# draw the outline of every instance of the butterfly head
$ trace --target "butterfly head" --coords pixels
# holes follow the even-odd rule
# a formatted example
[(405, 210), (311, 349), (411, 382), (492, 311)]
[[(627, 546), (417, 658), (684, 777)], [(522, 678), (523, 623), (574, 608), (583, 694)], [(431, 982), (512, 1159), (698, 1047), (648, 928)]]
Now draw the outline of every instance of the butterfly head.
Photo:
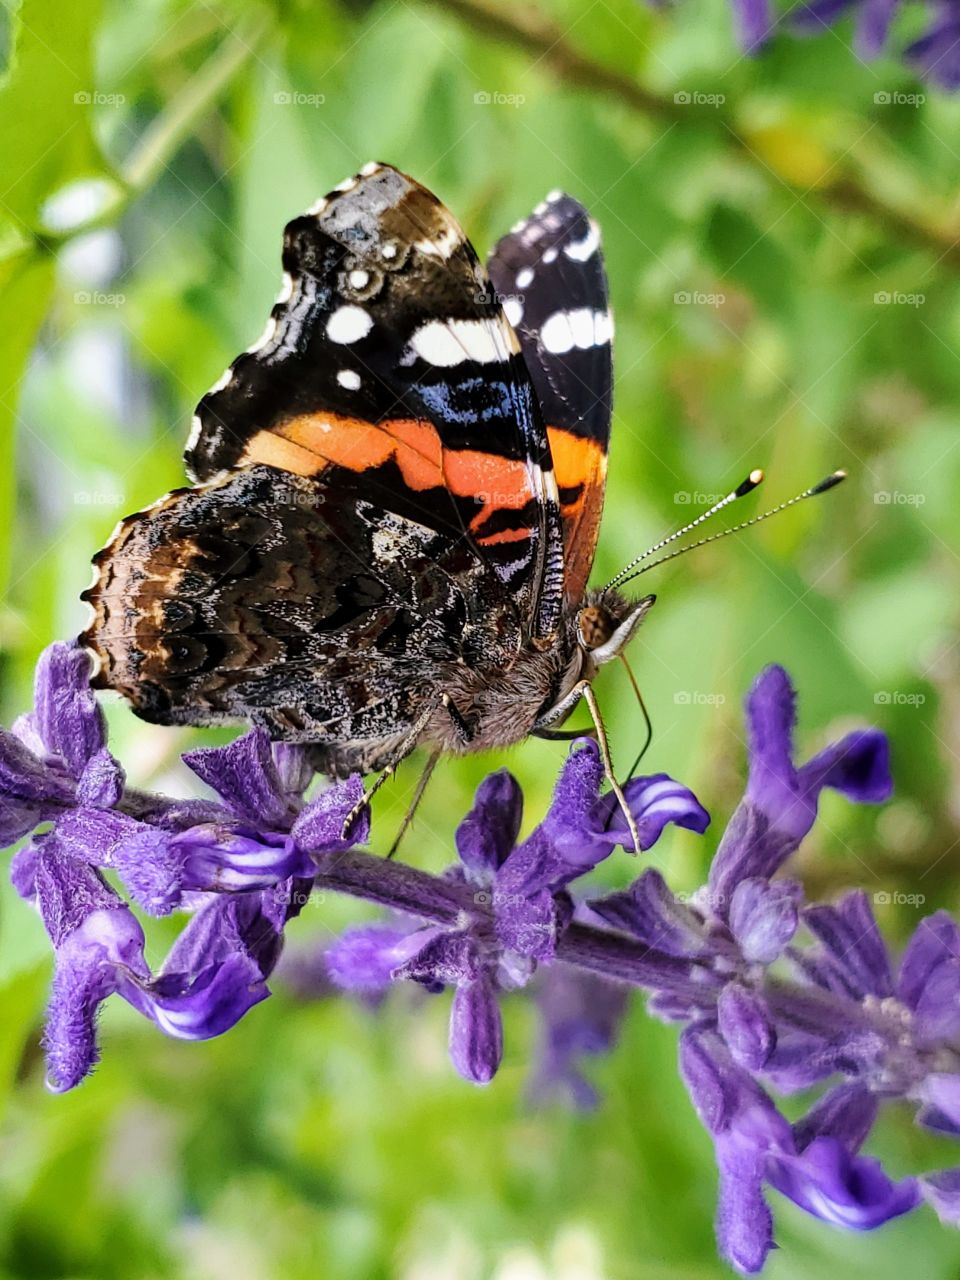
[(656, 600), (654, 595), (648, 595), (637, 601), (630, 601), (617, 590), (608, 588), (603, 591), (589, 593), (577, 616), (577, 641), (583, 656), (584, 673), (589, 679), (602, 666), (618, 656), (629, 642)]

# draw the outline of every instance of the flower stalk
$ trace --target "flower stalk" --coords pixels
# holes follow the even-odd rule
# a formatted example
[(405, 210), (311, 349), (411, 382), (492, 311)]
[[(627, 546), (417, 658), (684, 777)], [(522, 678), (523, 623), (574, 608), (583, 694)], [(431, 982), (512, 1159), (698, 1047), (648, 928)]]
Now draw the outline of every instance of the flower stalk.
[[(118, 995), (171, 1037), (200, 1040), (225, 1033), (269, 994), (288, 928), (317, 889), (356, 897), (386, 909), (385, 921), (347, 929), (310, 968), (325, 996), (338, 989), (378, 1000), (396, 983), (411, 982), (430, 994), (450, 991), (449, 1051), (456, 1072), (478, 1086), (493, 1081), (506, 1048), (500, 1003), (524, 988), (535, 997), (543, 1028), (532, 1096), (565, 1091), (579, 1107), (597, 1105), (583, 1060), (612, 1049), (630, 989), (644, 990), (650, 1014), (679, 1026), (679, 1068), (697, 1113), (714, 1142), (720, 1180), (716, 1232), (721, 1253), (745, 1275), (761, 1270), (773, 1244), (772, 1192), (837, 1227), (869, 1231), (927, 1201), (945, 1223), (960, 1224), (960, 1167), (895, 1179), (861, 1150), (884, 1103), (906, 1102), (925, 1129), (960, 1138), (960, 926), (942, 911), (922, 920), (901, 957), (891, 956), (863, 891), (849, 892), (836, 903), (807, 903), (803, 886), (784, 871), (816, 820), (820, 794), (830, 788), (856, 803), (880, 803), (891, 791), (888, 743), (876, 729), (858, 729), (799, 765), (793, 760), (794, 691), (783, 669), (771, 666), (759, 676), (747, 700), (749, 764), (746, 792), (719, 841), (706, 883), (692, 896), (675, 895), (659, 871), (647, 868), (625, 890), (592, 897), (585, 878), (618, 848), (649, 850), (670, 824), (703, 834), (711, 819), (692, 792), (664, 773), (632, 779), (624, 788), (630, 824), (611, 795), (601, 795), (602, 763), (593, 739), (574, 742), (544, 819), (521, 841), (522, 797), (517, 781), (503, 769), (486, 778), (455, 834), (457, 861), (439, 876), (365, 851), (369, 814), (342, 832), (363, 791), (359, 777), (313, 791), (306, 753), (253, 730), (225, 747), (190, 751), (182, 757), (213, 798), (177, 801), (127, 787), (123, 768), (110, 752), (83, 650), (54, 644), (38, 666), (34, 711), (0, 734), (0, 834), (6, 844), (28, 837), (11, 864), (14, 886), (40, 913), (57, 961), (44, 1039), (50, 1088), (60, 1092), (78, 1085), (98, 1061), (97, 1012), (103, 1001)], [(185, 914), (188, 921), (159, 971), (146, 964), (144, 928), (133, 908), (146, 915)], [(777, 1098), (813, 1089), (816, 1101), (798, 1121), (787, 1121)]]

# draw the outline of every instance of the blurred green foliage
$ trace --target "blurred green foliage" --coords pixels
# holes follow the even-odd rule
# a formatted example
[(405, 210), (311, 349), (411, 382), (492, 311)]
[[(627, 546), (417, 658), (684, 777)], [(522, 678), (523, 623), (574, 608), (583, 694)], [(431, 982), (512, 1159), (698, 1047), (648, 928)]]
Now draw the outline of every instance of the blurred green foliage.
[[(768, 498), (778, 501), (838, 465), (851, 471), (848, 486), (743, 538), (684, 560), (648, 580), (661, 597), (632, 655), (657, 729), (648, 762), (692, 784), (723, 826), (743, 780), (740, 697), (764, 662), (784, 662), (801, 687), (800, 740), (809, 751), (847, 720), (877, 720), (893, 734), (898, 798), (878, 815), (830, 802), (800, 861), (812, 891), (827, 896), (854, 882), (892, 899), (880, 914), (895, 934), (917, 920), (898, 894), (957, 909), (959, 651), (957, 647), (960, 330), (955, 201), (960, 104), (924, 92), (894, 63), (859, 63), (843, 26), (812, 43), (782, 37), (758, 60), (738, 55), (724, 0), (690, 0), (664, 11), (623, 0), (541, 0), (540, 18), (505, 2), (486, 17), (471, 2), (280, 0), (273, 9), (203, 0), (24, 2), (0, 15), (0, 537), (0, 695), (7, 717), (27, 708), (34, 659), (49, 641), (78, 631), (88, 562), (118, 517), (183, 481), (179, 458), (194, 402), (260, 329), (277, 287), (282, 224), (372, 156), (393, 162), (433, 188), (462, 219), (481, 251), (553, 187), (564, 186), (591, 207), (603, 229), (618, 329), (613, 465), (597, 575), (601, 579), (758, 464), (768, 469)], [(219, 1043), (169, 1044), (123, 1007), (108, 1011), (102, 1069), (73, 1096), (46, 1096), (37, 1042), (50, 967), (39, 923), (5, 890), (0, 935), (0, 1277), (481, 1280), (690, 1280), (723, 1275), (712, 1244), (713, 1160), (676, 1077), (674, 1034), (633, 1009), (617, 1052), (591, 1069), (606, 1099), (594, 1115), (528, 1109), (523, 1087), (536, 1033), (530, 1007), (509, 1009), (506, 1065), (489, 1090), (471, 1090), (445, 1062), (444, 998), (416, 1007), (400, 993), (377, 1015), (344, 1001), (301, 1004), (282, 990)], [(960, 1247), (925, 1211), (869, 1237), (843, 1237), (777, 1204), (782, 1250), (769, 1266), (773, 1280), (802, 1280), (845, 1271), (893, 1279), (921, 1260), (924, 1280), (956, 1276)], [(443, 866), (475, 784), (500, 757), (444, 763), (403, 854), (420, 865)], [(151, 728), (110, 704), (113, 741), (136, 784), (183, 788), (177, 752), (205, 736)], [(510, 754), (534, 820), (546, 803), (563, 748), (531, 741)], [(622, 671), (606, 672), (599, 687), (621, 763), (633, 756), (642, 726)], [(655, 855), (679, 889), (698, 884), (716, 838), (675, 833)], [(893, 1172), (917, 1170), (952, 1158), (893, 1117), (879, 1138)], [(295, 946), (321, 942), (360, 909), (327, 899), (293, 926)], [(374, 832), (386, 844), (416, 783), (415, 763), (381, 796)], [(163, 921), (150, 932), (152, 960), (161, 958), (176, 925)], [(602, 872), (607, 883), (626, 883), (635, 869), (620, 857)]]

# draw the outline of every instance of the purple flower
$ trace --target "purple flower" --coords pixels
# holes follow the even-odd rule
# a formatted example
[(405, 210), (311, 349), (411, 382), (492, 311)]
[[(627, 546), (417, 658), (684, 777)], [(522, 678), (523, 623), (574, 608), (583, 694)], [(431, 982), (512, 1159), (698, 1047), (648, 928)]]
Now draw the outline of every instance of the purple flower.
[[(11, 874), (19, 895), (36, 904), (53, 945), (56, 966), (45, 1035), (51, 1088), (70, 1089), (92, 1069), (98, 1057), (96, 1019), (103, 1000), (119, 995), (170, 1036), (197, 1040), (221, 1034), (266, 996), (289, 926), (316, 887), (373, 901), (389, 911), (387, 922), (350, 929), (324, 951), (324, 969), (335, 986), (375, 998), (397, 981), (413, 982), (430, 994), (452, 989), (449, 1048), (456, 1071), (477, 1085), (491, 1082), (504, 1054), (500, 996), (534, 983), (544, 1027), (535, 1094), (562, 1089), (580, 1106), (597, 1101), (580, 1061), (612, 1047), (630, 987), (644, 989), (652, 1014), (680, 1025), (680, 1071), (715, 1150), (720, 1182), (716, 1233), (721, 1252), (744, 1274), (761, 1270), (775, 1239), (770, 1194), (776, 1192), (831, 1226), (868, 1231), (927, 1202), (944, 1222), (960, 1226), (960, 1166), (897, 1178), (861, 1151), (883, 1104), (896, 1100), (914, 1107), (917, 1123), (947, 1138), (960, 1138), (960, 926), (942, 911), (921, 922), (898, 961), (889, 953), (866, 894), (856, 889), (833, 903), (805, 903), (803, 887), (785, 868), (815, 822), (820, 793), (830, 787), (855, 802), (882, 802), (891, 791), (887, 740), (874, 729), (858, 730), (797, 765), (793, 753), (794, 692), (784, 671), (771, 666), (756, 680), (747, 700), (749, 755), (747, 790), (722, 837), (705, 884), (693, 894), (676, 894), (659, 871), (648, 867), (621, 891), (583, 902), (581, 880), (631, 837), (611, 796), (600, 794), (603, 769), (593, 741), (574, 743), (543, 821), (519, 844), (523, 797), (505, 770), (487, 777), (455, 834), (459, 861), (441, 877), (355, 849), (370, 827), (365, 811), (342, 836), (363, 795), (358, 777), (305, 797), (311, 776), (303, 749), (274, 744), (258, 729), (221, 748), (189, 752), (184, 760), (217, 799), (177, 801), (126, 788), (122, 771), (107, 751), (102, 720), (86, 686), (86, 658), (75, 649), (54, 645), (39, 664), (35, 711), (0, 737), (0, 814), (10, 843), (43, 821), (51, 826), (16, 853)], [(662, 773), (629, 781), (624, 791), (645, 850), (669, 822), (702, 833), (710, 819), (691, 792)], [(147, 967), (142, 927), (105, 872), (148, 914), (187, 910), (190, 917), (158, 972)], [(799, 1121), (788, 1123), (777, 1097), (813, 1089), (815, 1100)]]
[(102, 714), (89, 687), (89, 658), (84, 650), (57, 642), (42, 654), (35, 675), (35, 703), (33, 712), (16, 721), (11, 731), (0, 730), (0, 844), (11, 845), (42, 822), (54, 820), (78, 802), (101, 809), (116, 803), (123, 789), (123, 771), (106, 749), (106, 734)]
[[(35, 879), (38, 908), (55, 950), (56, 966), (44, 1040), (47, 1054), (49, 1087), (58, 1093), (73, 1087), (91, 1071), (99, 1057), (95, 1023), (101, 1002), (117, 992), (171, 1035), (187, 1039), (205, 1039), (227, 1030), (255, 1003), (267, 996), (263, 969), (257, 962), (260, 943), (256, 929), (222, 928), (208, 938), (201, 954), (184, 955), (184, 940), (202, 917), (197, 917), (179, 941), (158, 978), (152, 978), (144, 957), (144, 933), (134, 916), (94, 868), (61, 852), (54, 837), (43, 838), (37, 857)], [(189, 968), (177, 963), (188, 958), (194, 962)]]
[[(618, 846), (630, 844), (626, 821), (613, 806), (613, 797), (599, 795), (603, 773), (597, 745), (590, 738), (576, 741), (557, 783), (553, 803), (544, 820), (520, 846), (515, 844), (522, 816), (522, 797), (516, 780), (504, 770), (489, 776), (478, 788), (473, 809), (461, 823), (455, 836), (461, 863), (448, 872), (448, 880), (462, 888), (462, 910), (453, 928), (351, 930), (326, 953), (331, 978), (343, 987), (368, 992), (394, 980), (413, 979), (432, 991), (455, 987), (450, 1033), (451, 1058), (459, 1072), (475, 1083), (487, 1084), (497, 1069), (503, 1049), (496, 993), (527, 985), (538, 963), (549, 962), (574, 911), (566, 886), (596, 866)], [(702, 833), (710, 818), (690, 792), (663, 774), (632, 780), (624, 790), (645, 849), (651, 846), (670, 822)]]

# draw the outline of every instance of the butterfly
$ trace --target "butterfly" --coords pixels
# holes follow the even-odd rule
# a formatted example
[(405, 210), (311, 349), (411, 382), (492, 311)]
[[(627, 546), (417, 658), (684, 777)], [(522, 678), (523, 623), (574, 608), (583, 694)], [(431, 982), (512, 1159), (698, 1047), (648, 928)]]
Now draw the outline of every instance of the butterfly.
[(569, 736), (556, 728), (583, 697), (594, 715), (609, 779), (619, 796), (591, 683), (599, 668), (621, 653), (654, 602), (587, 588), (601, 520), (611, 419), (612, 325), (598, 226), (577, 201), (556, 191), (497, 243), (485, 268), (451, 213), (424, 187), (389, 165), (374, 163), (339, 186), (284, 228), (282, 288), (261, 339), (236, 359), (198, 405), (184, 459), (193, 484), (124, 519), (95, 561), (94, 584), (82, 595), (94, 612), (80, 642), (95, 656), (94, 686), (118, 690), (144, 720), (165, 725), (253, 722), (279, 740), (308, 744), (314, 766), (331, 776), (390, 772), (417, 747), (459, 754), (505, 746), (530, 736)]

